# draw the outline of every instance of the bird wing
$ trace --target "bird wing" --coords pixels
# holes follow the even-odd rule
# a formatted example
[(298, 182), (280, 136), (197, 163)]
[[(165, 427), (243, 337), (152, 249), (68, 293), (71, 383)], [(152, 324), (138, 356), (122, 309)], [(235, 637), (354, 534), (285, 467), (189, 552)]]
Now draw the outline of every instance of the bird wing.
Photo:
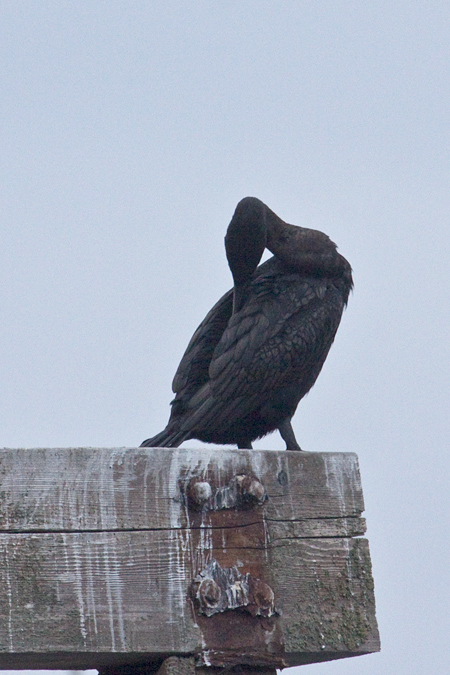
[[(262, 407), (283, 396), (282, 392), (290, 390), (288, 399), (294, 407), (313, 385), (320, 371), (338, 328), (344, 305), (342, 294), (332, 281), (319, 278), (303, 277), (298, 273), (290, 273), (273, 258), (259, 268), (249, 288), (247, 299), (242, 309), (230, 317), (223, 330), (223, 334), (218, 338), (218, 331), (213, 332), (216, 342), (205, 381), (206, 358), (202, 363), (201, 372), (203, 385), (190, 388), (191, 395), (185, 395), (192, 383), (192, 374), (196, 370), (191, 370), (184, 389), (179, 391), (173, 405), (172, 414), (178, 421), (177, 431), (186, 437), (206, 436), (204, 431), (211, 427), (216, 435), (224, 433), (238, 421), (246, 418)], [(223, 297), (211, 312), (218, 327), (220, 314), (223, 326), (227, 314), (231, 309), (231, 293)], [(206, 317), (187, 350), (188, 355), (208, 328), (210, 319)], [(211, 343), (206, 348), (211, 351)]]
[(240, 419), (244, 419), (271, 401), (277, 392), (287, 389), (294, 390), (293, 401), (294, 408), (315, 382), (334, 338), (344, 307), (342, 295), (332, 282), (316, 278), (301, 278), (298, 273), (293, 274), (285, 273), (255, 278), (243, 309), (231, 317), (214, 351), (209, 370), (209, 380), (188, 399), (184, 399), (183, 412), (187, 413), (180, 424), (180, 432), (194, 435), (211, 426), (216, 434), (223, 433)]
[(224, 332), (232, 313), (233, 291), (230, 290), (215, 304), (195, 331), (181, 360), (173, 380), (172, 387), (173, 392), (177, 395), (177, 399), (190, 397), (204, 384), (209, 380), (209, 367), (214, 352)]
[(343, 302), (339, 293), (326, 279), (302, 278), (296, 273), (285, 273), (279, 274), (270, 274), (254, 280), (248, 300), (241, 311), (232, 316), (214, 352), (209, 369), (210, 389), (214, 398), (226, 401), (249, 397), (255, 393), (255, 382), (259, 393), (272, 390), (276, 387), (298, 382), (300, 389), (302, 377), (306, 378), (312, 368), (319, 362), (318, 373), (333, 340), (342, 314)]

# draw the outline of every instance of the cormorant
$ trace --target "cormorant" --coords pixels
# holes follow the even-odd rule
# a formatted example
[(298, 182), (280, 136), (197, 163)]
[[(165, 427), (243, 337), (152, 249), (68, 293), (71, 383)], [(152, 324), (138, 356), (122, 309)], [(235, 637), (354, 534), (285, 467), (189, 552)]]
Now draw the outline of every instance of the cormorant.
[[(224, 295), (209, 312), (192, 337), (175, 375), (172, 386), (175, 396), (169, 421), (165, 429), (154, 437), (143, 442), (141, 447), (176, 447), (189, 438), (220, 444), (237, 444), (238, 448), (251, 448), (252, 441), (278, 429), (289, 450), (300, 450), (290, 422), (299, 402), (315, 383), (333, 341), (353, 285), (350, 265), (327, 235), (319, 231), (287, 224), (257, 198), (247, 197), (239, 202), (227, 231), (224, 244), (235, 287)], [(266, 247), (274, 254), (267, 262), (257, 266)]]

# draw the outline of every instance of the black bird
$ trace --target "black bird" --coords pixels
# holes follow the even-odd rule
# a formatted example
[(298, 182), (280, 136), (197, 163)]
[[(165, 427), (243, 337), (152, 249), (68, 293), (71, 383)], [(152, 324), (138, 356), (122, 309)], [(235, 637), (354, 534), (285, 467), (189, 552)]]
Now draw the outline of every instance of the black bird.
[[(238, 448), (251, 448), (253, 442), (278, 428), (289, 450), (300, 450), (291, 425), (291, 420), (299, 402), (315, 383), (333, 341), (352, 286), (351, 267), (327, 235), (319, 231), (287, 224), (258, 199), (247, 197), (238, 203), (225, 238), (226, 252), (235, 287), (224, 295), (209, 312), (192, 337), (175, 375), (172, 386), (175, 396), (169, 421), (163, 431), (141, 444), (147, 447), (177, 447), (185, 440), (193, 438), (217, 444), (237, 444)], [(275, 255), (257, 267), (266, 246)]]

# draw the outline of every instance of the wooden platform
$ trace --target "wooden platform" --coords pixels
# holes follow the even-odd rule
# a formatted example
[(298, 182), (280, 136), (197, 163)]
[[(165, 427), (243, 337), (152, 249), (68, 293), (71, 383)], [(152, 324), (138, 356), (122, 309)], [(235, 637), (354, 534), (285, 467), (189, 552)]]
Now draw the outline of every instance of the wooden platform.
[(0, 669), (60, 668), (65, 669), (105, 668), (147, 663), (157, 667), (167, 656), (195, 657), (196, 666), (228, 667), (238, 665), (278, 668), (369, 653), (379, 650), (369, 549), (364, 535), (363, 500), (357, 458), (355, 454), (201, 449), (70, 449), (0, 450)]

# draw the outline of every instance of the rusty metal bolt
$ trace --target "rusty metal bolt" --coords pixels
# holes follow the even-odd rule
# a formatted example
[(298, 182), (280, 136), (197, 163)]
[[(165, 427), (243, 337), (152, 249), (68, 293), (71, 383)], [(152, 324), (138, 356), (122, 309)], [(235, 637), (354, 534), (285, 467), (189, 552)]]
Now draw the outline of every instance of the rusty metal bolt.
[(212, 494), (212, 489), (209, 482), (203, 481), (194, 480), (190, 482), (187, 492), (189, 501), (191, 505), (197, 507), (201, 507), (211, 498)]
[(216, 606), (220, 601), (221, 597), (221, 590), (218, 584), (213, 580), (208, 578), (203, 580), (200, 584), (198, 591), (198, 595), (200, 602), (208, 607), (212, 608)]
[(258, 579), (255, 584), (253, 591), (254, 600), (260, 609), (263, 610), (263, 614), (267, 612), (271, 614), (273, 610), (274, 600), (274, 594), (271, 588), (267, 584), (262, 581)]
[(247, 494), (260, 504), (264, 502), (266, 498), (266, 492), (264, 487), (259, 481), (255, 479), (251, 481), (249, 488), (248, 486)]
[(264, 486), (257, 479), (247, 475), (240, 475), (236, 477), (238, 486), (241, 496), (244, 501), (253, 503), (254, 504), (262, 504), (268, 498)]

